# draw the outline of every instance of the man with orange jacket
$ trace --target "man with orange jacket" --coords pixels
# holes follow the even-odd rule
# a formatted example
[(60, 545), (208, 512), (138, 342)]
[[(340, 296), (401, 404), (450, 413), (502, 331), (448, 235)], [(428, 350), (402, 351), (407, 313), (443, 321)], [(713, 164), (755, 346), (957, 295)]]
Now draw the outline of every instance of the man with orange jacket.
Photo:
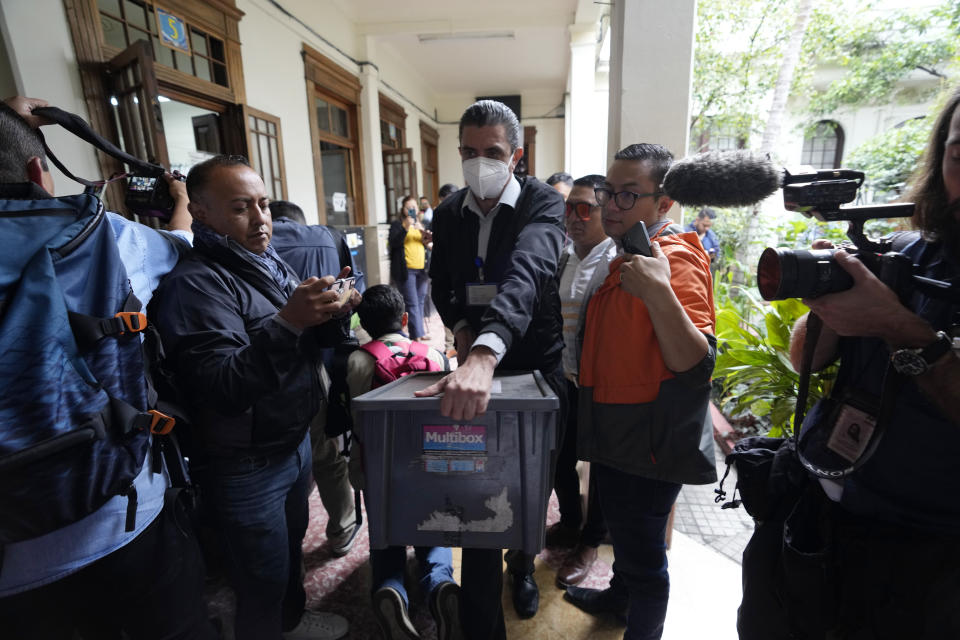
[[(589, 300), (580, 367), (578, 458), (589, 461), (596, 477), (600, 504), (612, 538), (616, 558), (611, 586), (603, 591), (569, 587), (566, 598), (587, 611), (627, 614), (626, 639), (660, 639), (669, 595), (665, 537), (668, 516), (683, 484), (709, 484), (717, 480), (709, 414), (710, 380), (715, 361), (714, 315), (710, 261), (696, 233), (686, 233), (665, 216), (674, 203), (659, 187), (674, 157), (665, 147), (653, 144), (634, 144), (617, 153), (602, 188), (595, 189), (605, 231), (616, 243), (621, 254), (610, 264), (609, 275)], [(651, 257), (623, 254), (623, 237), (636, 222), (645, 222), (651, 241)]]

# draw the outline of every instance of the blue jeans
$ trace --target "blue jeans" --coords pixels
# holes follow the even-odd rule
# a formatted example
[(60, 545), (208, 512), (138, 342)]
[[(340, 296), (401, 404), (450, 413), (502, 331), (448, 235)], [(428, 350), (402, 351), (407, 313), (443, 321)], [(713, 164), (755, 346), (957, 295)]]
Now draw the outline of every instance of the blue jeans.
[(425, 335), (424, 324), (424, 307), (429, 277), (425, 269), (408, 269), (408, 274), (405, 282), (397, 283), (405, 302), (405, 309), (409, 316), (408, 321), (408, 329), (411, 339), (416, 339)]
[[(372, 572), (372, 592), (384, 587), (390, 587), (398, 591), (405, 603), (409, 606), (409, 599), (404, 582), (406, 559), (406, 546), (392, 546), (384, 549), (371, 550), (370, 557)], [(424, 598), (428, 599), (435, 589), (444, 583), (453, 581), (452, 553), (450, 549), (445, 547), (414, 547), (420, 575), (419, 582), (420, 591)]]
[(669, 594), (669, 579), (667, 565), (665, 534), (670, 511), (683, 485), (650, 479), (623, 472), (594, 462), (590, 467), (597, 480), (597, 488), (603, 515), (612, 538), (615, 557), (614, 572), (611, 588), (620, 590), (624, 584), (629, 597), (627, 625), (624, 640), (658, 640), (662, 634)]
[(308, 497), (311, 487), (311, 449), (308, 434), (295, 450), (274, 455), (212, 460), (201, 481), (205, 504), (211, 509), (224, 542), (237, 599), (235, 625), (237, 640), (281, 640), (281, 630), (290, 630), (298, 624), (303, 612), (306, 598), (301, 575), (302, 543), (308, 524)]

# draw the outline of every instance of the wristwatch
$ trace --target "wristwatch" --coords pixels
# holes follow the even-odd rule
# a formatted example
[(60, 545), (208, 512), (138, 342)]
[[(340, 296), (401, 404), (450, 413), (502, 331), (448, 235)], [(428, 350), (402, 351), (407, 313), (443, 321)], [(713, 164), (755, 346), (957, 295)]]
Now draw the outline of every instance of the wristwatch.
[(928, 371), (931, 365), (952, 349), (952, 339), (945, 332), (941, 331), (936, 334), (936, 340), (925, 347), (919, 348), (905, 348), (894, 351), (891, 355), (891, 364), (898, 373), (910, 376), (918, 376)]

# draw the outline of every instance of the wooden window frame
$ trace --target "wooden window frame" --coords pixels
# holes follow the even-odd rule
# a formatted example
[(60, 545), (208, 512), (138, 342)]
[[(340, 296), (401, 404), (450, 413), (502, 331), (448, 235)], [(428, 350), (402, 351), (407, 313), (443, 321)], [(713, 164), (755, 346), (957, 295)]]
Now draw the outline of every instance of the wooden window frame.
[[(419, 126), (421, 138), (421, 154), (422, 176), (422, 184), (428, 185), (427, 175), (431, 174), (433, 178), (430, 182), (433, 186), (431, 193), (423, 193), (430, 200), (431, 205), (439, 200), (439, 133), (435, 128), (421, 121)], [(433, 150), (432, 155), (428, 152), (428, 147), (432, 147)]]
[[(154, 69), (159, 89), (163, 94), (187, 99), (191, 103), (202, 101), (219, 106), (218, 110), (246, 102), (238, 24), (245, 13), (236, 8), (233, 0), (207, 0), (200, 2), (189, 0), (162, 0), (162, 6), (185, 19), (188, 24), (224, 41), (229, 88), (156, 63)], [(122, 50), (104, 43), (97, 0), (63, 0), (79, 69), (85, 101), (93, 129), (108, 135), (112, 134), (114, 143), (119, 140), (109, 103), (109, 95), (103, 81), (102, 72), (105, 64), (119, 54)], [(101, 174), (108, 175), (123, 171), (122, 163), (104, 153), (97, 152)]]
[(400, 144), (396, 147), (386, 144), (385, 141), (381, 140), (383, 150), (402, 149), (407, 147), (406, 132), (406, 113), (403, 107), (383, 94), (379, 93), (380, 120), (394, 125), (400, 131)]
[(278, 117), (248, 106), (244, 106), (244, 121), (247, 139), (247, 149), (252, 163), (252, 157), (255, 150), (259, 155), (259, 145), (255, 144), (256, 136), (265, 135), (271, 138), (270, 134), (255, 132), (250, 128), (249, 121), (250, 116), (272, 123), (276, 128), (276, 135), (278, 167), (272, 167), (272, 158), (269, 159), (273, 175), (279, 175), (280, 183), (281, 199), (287, 200), (287, 190), (282, 135), (281, 121)]
[[(354, 220), (350, 221), (350, 226), (365, 226), (368, 218), (364, 194), (364, 156), (361, 145), (363, 131), (360, 105), (361, 85), (356, 76), (350, 73), (316, 50), (304, 43), (302, 47), (302, 52), (309, 109), (309, 120), (318, 212), (321, 224), (327, 224), (327, 219), (322, 172), (322, 162), (319, 146), (321, 141), (326, 140), (352, 148), (351, 176), (354, 192)], [(314, 110), (314, 98), (318, 96), (332, 99), (332, 103), (344, 103), (348, 108), (348, 117), (352, 141), (319, 131)]]

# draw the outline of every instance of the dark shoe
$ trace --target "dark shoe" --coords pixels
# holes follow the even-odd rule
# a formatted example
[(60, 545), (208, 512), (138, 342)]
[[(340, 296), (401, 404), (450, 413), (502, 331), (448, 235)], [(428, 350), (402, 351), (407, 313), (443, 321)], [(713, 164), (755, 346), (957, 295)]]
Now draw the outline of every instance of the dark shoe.
[(436, 623), (438, 632), (438, 640), (463, 640), (463, 636), (460, 621), (460, 586), (453, 582), (445, 582), (436, 588), (429, 600), (430, 609)]
[(580, 535), (579, 529), (558, 522), (546, 528), (545, 545), (548, 548), (572, 548), (578, 543)]
[(384, 640), (418, 640), (420, 636), (412, 624), (405, 604), (401, 596), (395, 589), (388, 587), (382, 587), (375, 592), (372, 599), (374, 616), (383, 636)]
[(537, 612), (539, 604), (539, 589), (531, 574), (516, 574), (512, 572), (508, 572), (510, 576), (512, 585), (512, 600), (516, 613), (521, 619), (532, 618)]
[(579, 584), (586, 578), (598, 556), (598, 548), (585, 545), (579, 543), (570, 554), (566, 557), (557, 572), (556, 582), (561, 589)]
[(360, 529), (360, 525), (354, 524), (340, 534), (329, 539), (332, 555), (337, 558), (345, 556), (350, 552)]
[(567, 588), (563, 598), (585, 612), (593, 615), (612, 614), (622, 622), (626, 623), (626, 618), (628, 603), (627, 598), (615, 593), (612, 589), (608, 588), (603, 590), (577, 587), (573, 586)]

